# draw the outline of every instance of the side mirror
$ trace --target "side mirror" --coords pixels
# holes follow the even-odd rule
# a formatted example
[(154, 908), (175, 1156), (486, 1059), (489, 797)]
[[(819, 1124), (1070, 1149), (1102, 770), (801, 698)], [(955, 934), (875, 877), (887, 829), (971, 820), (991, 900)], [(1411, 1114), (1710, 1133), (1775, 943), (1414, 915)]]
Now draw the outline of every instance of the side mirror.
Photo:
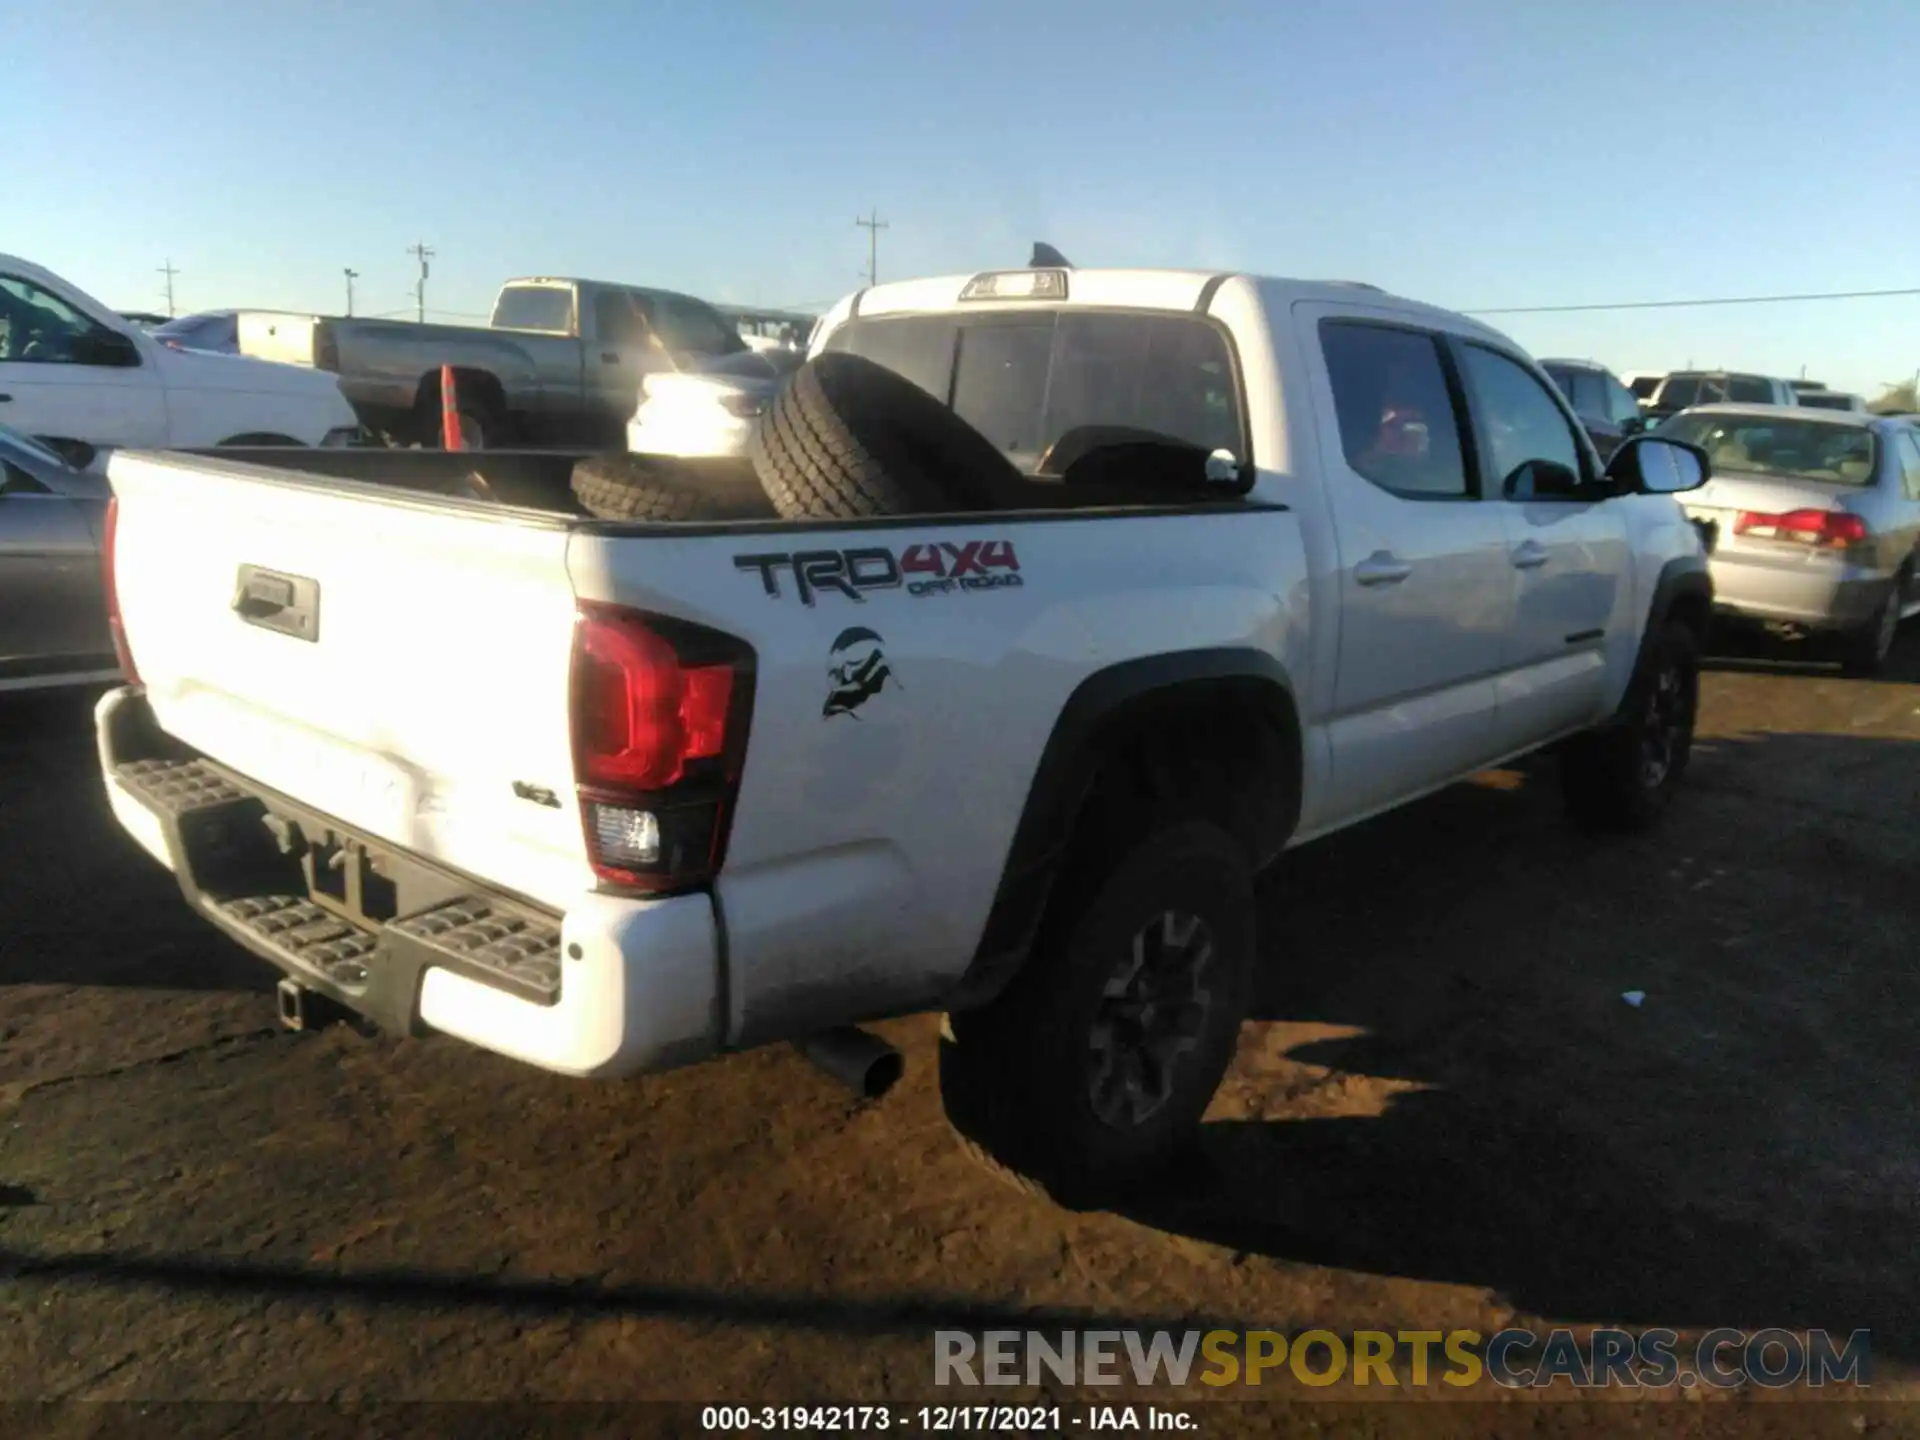
[(1577, 472), (1556, 462), (1545, 460), (1530, 460), (1520, 465), (1504, 479), (1502, 489), (1506, 498), (1516, 500), (1595, 499), (1592, 488), (1583, 484)]
[(1642, 494), (1678, 494), (1698, 489), (1710, 478), (1711, 470), (1706, 452), (1698, 446), (1665, 437), (1642, 434), (1625, 441), (1612, 454), (1605, 474), (1617, 493)]
[(75, 347), (75, 357), (80, 364), (116, 368), (137, 367), (141, 362), (138, 348), (131, 338), (119, 332), (104, 329), (88, 333)]

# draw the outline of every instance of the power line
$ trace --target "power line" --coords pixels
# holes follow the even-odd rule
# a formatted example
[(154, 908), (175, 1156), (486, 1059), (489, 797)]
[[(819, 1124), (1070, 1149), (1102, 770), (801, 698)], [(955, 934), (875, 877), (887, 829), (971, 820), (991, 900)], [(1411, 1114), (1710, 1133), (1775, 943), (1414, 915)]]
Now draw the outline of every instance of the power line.
[(158, 268), (157, 273), (163, 274), (166, 279), (166, 287), (165, 291), (168, 313), (170, 318), (176, 315), (173, 284), (174, 277), (180, 273), (172, 264), (169, 258), (163, 266)]
[(1920, 287), (1849, 292), (1830, 292), (1699, 299), (1622, 302), (1603, 304), (1556, 305), (1473, 309), (1462, 312), (1471, 315), (1495, 315), (1563, 313), (1758, 304), (1876, 298), (1908, 297), (1920, 295)]

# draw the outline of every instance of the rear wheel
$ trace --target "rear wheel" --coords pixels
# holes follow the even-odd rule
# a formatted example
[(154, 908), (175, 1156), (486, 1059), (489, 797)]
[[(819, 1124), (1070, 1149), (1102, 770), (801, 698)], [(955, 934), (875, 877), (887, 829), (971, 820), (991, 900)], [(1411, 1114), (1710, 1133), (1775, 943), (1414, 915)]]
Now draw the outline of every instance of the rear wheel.
[(1896, 578), (1882, 604), (1869, 622), (1842, 637), (1842, 667), (1846, 673), (1862, 677), (1878, 675), (1883, 671), (1896, 642), (1902, 611), (1911, 582), (1910, 572), (1903, 570)]
[(1681, 782), (1690, 759), (1698, 702), (1698, 645), (1692, 628), (1670, 620), (1650, 640), (1652, 649), (1614, 724), (1576, 738), (1560, 752), (1563, 793), (1572, 818), (1585, 829), (1631, 831), (1648, 827), (1664, 813)]
[(951, 1014), (941, 1045), (940, 1080), (948, 1118), (968, 1148), (1007, 1178), (1075, 1205), (1157, 1178), (1187, 1149), (1232, 1058), (1250, 995), (1255, 930), (1252, 880), (1244, 849), (1214, 823), (1187, 820), (1153, 832), (1105, 866), (1062, 878), (1066, 887), (1031, 957), (1006, 991), (982, 1009)]

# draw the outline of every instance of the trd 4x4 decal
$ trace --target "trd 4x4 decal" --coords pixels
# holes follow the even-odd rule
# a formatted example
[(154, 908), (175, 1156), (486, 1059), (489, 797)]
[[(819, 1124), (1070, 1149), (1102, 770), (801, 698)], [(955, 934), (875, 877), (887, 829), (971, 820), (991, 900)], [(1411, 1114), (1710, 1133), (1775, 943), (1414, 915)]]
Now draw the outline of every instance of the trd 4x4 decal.
[(737, 570), (758, 572), (768, 597), (784, 599), (780, 576), (789, 572), (795, 592), (804, 605), (813, 606), (819, 593), (830, 591), (862, 604), (867, 592), (902, 588), (915, 597), (956, 592), (1018, 587), (1023, 583), (1013, 543), (1006, 540), (974, 540), (962, 542), (927, 542), (910, 544), (898, 552), (885, 547), (739, 555), (733, 558)]

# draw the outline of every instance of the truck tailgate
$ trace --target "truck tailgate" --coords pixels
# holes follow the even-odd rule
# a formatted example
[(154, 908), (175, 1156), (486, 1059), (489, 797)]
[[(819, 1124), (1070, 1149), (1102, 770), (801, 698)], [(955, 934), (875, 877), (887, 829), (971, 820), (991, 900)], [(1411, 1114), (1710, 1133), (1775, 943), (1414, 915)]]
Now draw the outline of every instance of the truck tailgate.
[(119, 504), (114, 567), (128, 646), (160, 726), (217, 762), (370, 835), (558, 909), (592, 883), (572, 790), (567, 680), (575, 601), (566, 566), (567, 528), (534, 515), (433, 500), (358, 482), (326, 481), (215, 459), (126, 454), (113, 459), (108, 473)]

